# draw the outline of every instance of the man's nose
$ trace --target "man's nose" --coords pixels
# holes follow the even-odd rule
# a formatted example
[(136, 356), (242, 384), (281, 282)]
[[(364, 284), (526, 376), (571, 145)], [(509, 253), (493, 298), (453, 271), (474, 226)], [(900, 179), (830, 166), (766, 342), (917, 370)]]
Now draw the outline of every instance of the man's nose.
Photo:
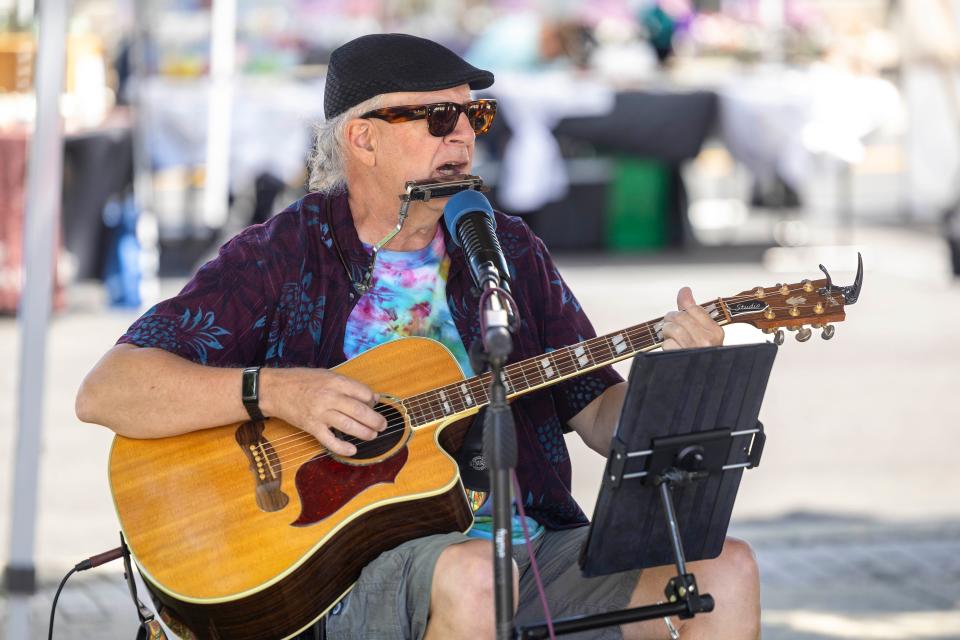
[(452, 142), (473, 143), (475, 141), (476, 135), (465, 113), (460, 113), (454, 130), (445, 138), (449, 141)]

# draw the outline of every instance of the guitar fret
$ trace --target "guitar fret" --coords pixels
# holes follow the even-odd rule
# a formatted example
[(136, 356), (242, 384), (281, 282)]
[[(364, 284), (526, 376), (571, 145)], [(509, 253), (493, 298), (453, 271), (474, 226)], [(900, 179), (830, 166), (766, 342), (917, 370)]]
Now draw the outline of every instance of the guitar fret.
[(429, 411), (429, 418), (431, 421), (437, 419), (439, 416), (436, 415), (436, 409), (434, 404), (430, 400), (429, 395), (425, 400), (424, 408)]
[(506, 368), (511, 379), (511, 388), (508, 392), (513, 391), (515, 394), (521, 392), (531, 387), (531, 386), (524, 370), (522, 363), (516, 363)]
[(573, 352), (573, 347), (569, 346), (558, 351), (559, 356), (566, 360), (566, 364), (561, 364), (560, 369), (566, 376), (574, 372), (578, 369), (576, 361)]
[(656, 325), (649, 323), (645, 323), (646, 328), (647, 328), (651, 335), (651, 344), (655, 344), (658, 342), (658, 338), (659, 330), (654, 331), (654, 326)]
[(459, 388), (464, 399), (464, 402), (467, 407), (473, 406), (473, 400), (466, 383), (462, 383)]
[(529, 390), (529, 389), (540, 386), (544, 380), (537, 368), (526, 361), (522, 361), (514, 365), (523, 377), (523, 386), (521, 391)]
[(573, 353), (575, 357), (575, 362), (579, 369), (587, 366), (590, 362), (590, 358), (587, 354), (586, 343), (582, 343), (574, 348)]
[(478, 399), (477, 406), (484, 406), (489, 403), (488, 391), (488, 385), (484, 383), (482, 379), (478, 378), (475, 378), (473, 384), (474, 397)]
[(616, 353), (619, 354), (626, 350), (630, 345), (622, 332), (611, 337), (610, 341), (612, 350)]
[(540, 362), (541, 368), (541, 374), (544, 380), (545, 381), (551, 378), (555, 375), (555, 371), (552, 360), (548, 357), (544, 357)]
[(612, 359), (614, 355), (610, 345), (609, 337), (605, 336), (600, 336), (593, 340), (591, 346), (593, 361), (594, 364), (601, 364)]
[(591, 349), (593, 364), (599, 364), (611, 360), (613, 357), (613, 352), (610, 346), (609, 338), (605, 336), (601, 336), (591, 341)]
[(590, 340), (585, 343), (585, 355), (586, 361), (581, 361), (582, 368), (593, 368), (598, 362), (602, 362), (610, 358), (603, 349), (605, 346), (603, 338), (596, 338)]
[(442, 389), (440, 389), (438, 394), (441, 407), (444, 415), (450, 415), (453, 411), (452, 407), (448, 399), (446, 392)]
[(510, 378), (510, 372), (508, 368), (504, 368), (501, 372), (501, 380), (508, 395), (513, 391), (514, 385)]

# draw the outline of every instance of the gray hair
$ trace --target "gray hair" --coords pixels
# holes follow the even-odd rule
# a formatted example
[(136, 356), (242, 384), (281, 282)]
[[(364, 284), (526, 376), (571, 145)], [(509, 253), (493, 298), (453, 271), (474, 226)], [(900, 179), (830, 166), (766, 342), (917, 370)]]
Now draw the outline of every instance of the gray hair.
[(309, 174), (308, 187), (310, 191), (331, 194), (346, 190), (346, 170), (344, 157), (345, 145), (345, 131), (346, 123), (367, 112), (381, 107), (384, 101), (383, 96), (378, 95), (354, 106), (331, 119), (318, 122), (314, 127), (315, 144), (309, 159)]

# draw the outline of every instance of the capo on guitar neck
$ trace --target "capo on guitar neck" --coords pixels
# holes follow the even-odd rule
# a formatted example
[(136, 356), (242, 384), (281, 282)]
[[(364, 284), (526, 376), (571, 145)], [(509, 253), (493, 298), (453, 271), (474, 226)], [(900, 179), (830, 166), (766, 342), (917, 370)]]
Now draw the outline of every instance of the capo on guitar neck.
[(853, 284), (849, 286), (837, 286), (832, 283), (832, 279), (826, 267), (822, 264), (819, 265), (820, 270), (825, 274), (827, 282), (826, 286), (821, 290), (821, 294), (834, 293), (840, 294), (844, 298), (845, 304), (853, 304), (857, 302), (862, 287), (863, 277), (863, 266), (862, 255), (858, 251), (858, 267), (856, 276)]

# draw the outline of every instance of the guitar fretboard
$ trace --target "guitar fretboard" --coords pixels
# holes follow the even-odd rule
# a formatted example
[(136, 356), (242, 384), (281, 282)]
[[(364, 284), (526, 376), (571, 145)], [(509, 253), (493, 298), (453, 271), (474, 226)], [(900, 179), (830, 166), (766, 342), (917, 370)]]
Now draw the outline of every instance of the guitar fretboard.
[[(584, 373), (634, 356), (638, 353), (652, 350), (662, 345), (662, 317), (612, 333), (600, 336), (506, 366), (502, 374), (508, 398), (512, 398), (545, 386), (549, 386)], [(403, 399), (403, 404), (414, 428), (480, 409), (489, 403), (488, 392), (492, 375), (490, 372)], [(721, 319), (722, 298), (700, 306), (716, 319)]]

